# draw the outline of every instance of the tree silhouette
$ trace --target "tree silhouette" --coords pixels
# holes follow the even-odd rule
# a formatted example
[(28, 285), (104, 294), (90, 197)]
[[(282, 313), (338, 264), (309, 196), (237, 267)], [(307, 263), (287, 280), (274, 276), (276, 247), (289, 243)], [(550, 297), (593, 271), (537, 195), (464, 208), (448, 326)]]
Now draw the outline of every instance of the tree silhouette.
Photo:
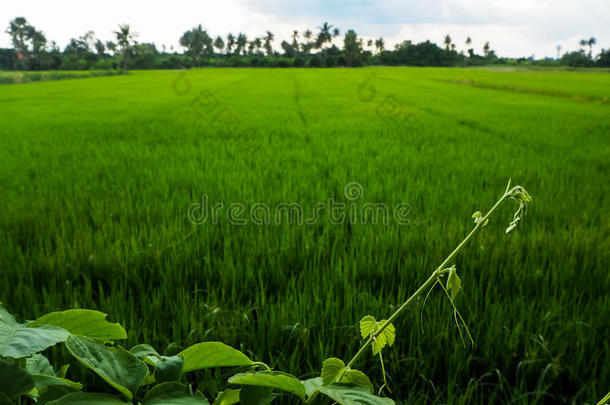
[(270, 31), (266, 31), (266, 34), (264, 40), (264, 47), (268, 56), (272, 56), (273, 50), (271, 44), (274, 39), (274, 34)]
[(127, 24), (119, 24), (119, 31), (114, 31), (118, 46), (122, 54), (122, 69), (124, 74), (127, 69), (127, 65), (129, 56), (136, 42), (135, 39), (137, 37), (137, 33), (132, 32), (130, 26)]
[(379, 53), (383, 52), (385, 44), (383, 38), (382, 39), (381, 37), (376, 40), (375, 41), (375, 46), (377, 50), (378, 54)]

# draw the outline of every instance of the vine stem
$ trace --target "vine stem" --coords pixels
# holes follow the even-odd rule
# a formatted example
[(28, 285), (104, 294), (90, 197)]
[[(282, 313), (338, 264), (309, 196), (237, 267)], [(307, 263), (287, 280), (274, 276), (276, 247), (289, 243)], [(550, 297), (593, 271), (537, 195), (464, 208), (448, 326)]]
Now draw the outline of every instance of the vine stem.
[[(504, 193), (500, 199), (493, 205), (486, 215), (478, 219), (474, 227), (470, 232), (445, 259), (434, 271), (424, 283), (399, 307), (375, 333), (371, 335), (349, 362), (345, 368), (338, 374), (334, 381), (340, 381), (345, 374), (357, 361), (366, 351), (377, 337), (396, 319), (421, 295), (436, 282), (446, 267), (453, 259), (467, 244), (477, 232), (482, 227), (486, 225), (488, 219), (505, 200), (512, 197), (517, 191), (524, 190), (520, 185), (510, 189), (510, 179)], [(319, 391), (315, 390), (305, 403), (310, 404), (316, 397)]]
[(352, 367), (355, 363), (365, 352), (371, 345), (375, 338), (381, 334), (383, 330), (402, 314), (410, 305), (414, 301), (428, 289), (432, 285), (437, 281), (437, 277), (441, 274), (443, 270), (460, 251), (462, 250), (498, 207), (517, 190), (521, 188), (518, 186), (509, 190), (510, 182), (504, 194), (492, 207), (485, 216), (478, 220), (475, 226), (470, 232), (462, 241), (446, 258), (434, 271), (426, 281), (399, 307), (375, 333), (371, 335), (349, 362), (345, 370), (339, 374), (336, 380), (339, 381), (348, 369)]

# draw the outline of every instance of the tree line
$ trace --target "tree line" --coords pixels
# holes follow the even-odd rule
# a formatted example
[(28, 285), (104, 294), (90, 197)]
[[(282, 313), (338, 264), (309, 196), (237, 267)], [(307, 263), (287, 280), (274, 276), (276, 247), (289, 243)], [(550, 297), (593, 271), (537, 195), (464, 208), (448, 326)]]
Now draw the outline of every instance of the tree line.
[[(274, 48), (275, 35), (270, 30), (261, 35), (250, 39), (245, 33), (212, 36), (201, 24), (186, 31), (178, 40), (183, 50), (167, 49), (164, 44), (160, 49), (153, 43), (137, 42), (138, 35), (128, 24), (122, 24), (113, 33), (113, 41), (101, 41), (92, 30), (77, 38), (71, 38), (63, 50), (53, 41), (48, 41), (44, 33), (33, 26), (23, 17), (17, 17), (10, 21), (6, 32), (11, 38), (13, 48), (0, 49), (0, 69), (13, 70), (78, 70), (101, 69), (172, 69), (208, 66), (295, 67), (321, 67), (379, 65), (438, 66), (466, 66), (491, 64), (560, 65), (586, 67), (610, 67), (610, 49), (601, 51), (599, 55), (593, 57), (593, 47), (596, 43), (595, 38), (582, 39), (579, 50), (565, 53), (560, 57), (561, 46), (557, 46), (557, 58), (538, 60), (532, 58), (499, 58), (487, 41), (478, 54), (472, 46), (472, 40), (469, 36), (465, 41), (467, 51), (458, 51), (456, 44), (449, 35), (444, 36), (443, 47), (429, 41), (414, 43), (408, 40), (395, 45), (393, 49), (386, 49), (384, 38), (364, 39), (351, 29), (345, 32), (342, 39), (340, 30), (325, 22), (314, 31), (307, 29), (301, 33), (295, 29), (289, 39), (280, 41), (281, 52)], [(335, 42), (342, 43), (340, 48)]]

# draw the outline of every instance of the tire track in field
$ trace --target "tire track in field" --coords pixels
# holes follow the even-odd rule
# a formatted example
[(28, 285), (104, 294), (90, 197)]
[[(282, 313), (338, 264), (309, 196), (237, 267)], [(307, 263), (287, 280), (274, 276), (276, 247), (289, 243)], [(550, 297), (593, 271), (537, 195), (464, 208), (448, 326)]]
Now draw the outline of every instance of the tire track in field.
[(294, 98), (295, 104), (297, 108), (297, 115), (298, 113), (300, 119), (304, 125), (308, 125), (308, 123), (300, 103), (301, 92), (301, 88), (300, 83), (297, 77), (295, 75), (294, 80)]

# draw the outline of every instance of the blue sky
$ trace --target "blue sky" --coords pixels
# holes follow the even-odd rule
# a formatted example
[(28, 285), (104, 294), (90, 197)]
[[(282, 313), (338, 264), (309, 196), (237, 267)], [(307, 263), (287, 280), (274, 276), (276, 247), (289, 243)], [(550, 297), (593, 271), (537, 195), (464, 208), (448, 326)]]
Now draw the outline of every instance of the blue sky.
[[(334, 1), (244, 0), (203, 1), (199, 0), (148, 1), (138, 0), (111, 0), (95, 3), (72, 0), (22, 0), (5, 2), (0, 9), (0, 23), (7, 25), (9, 20), (16, 16), (23, 16), (63, 47), (71, 38), (80, 36), (92, 29), (103, 40), (112, 40), (112, 32), (119, 23), (130, 23), (139, 34), (139, 40), (179, 48), (178, 39), (184, 31), (200, 23), (214, 35), (242, 31), (252, 37), (261, 35), (267, 30), (273, 31), (279, 39), (288, 39), (294, 29), (302, 31), (308, 28), (314, 30), (326, 20), (343, 31), (352, 28), (366, 39), (383, 36), (389, 47), (403, 40), (421, 41), (429, 39), (440, 44), (447, 33), (452, 37), (459, 50), (464, 50), (466, 36), (472, 36), (474, 46), (479, 53), (485, 41), (490, 41), (492, 47), (500, 56), (556, 56), (556, 45), (562, 45), (563, 51), (577, 49), (579, 40), (593, 36), (599, 40), (593, 51), (610, 47), (610, 0), (428, 0), (424, 1), (402, 0), (338, 0)], [(9, 46), (11, 40), (4, 32), (0, 37), (0, 46)], [(279, 49), (279, 40), (274, 46)]]

